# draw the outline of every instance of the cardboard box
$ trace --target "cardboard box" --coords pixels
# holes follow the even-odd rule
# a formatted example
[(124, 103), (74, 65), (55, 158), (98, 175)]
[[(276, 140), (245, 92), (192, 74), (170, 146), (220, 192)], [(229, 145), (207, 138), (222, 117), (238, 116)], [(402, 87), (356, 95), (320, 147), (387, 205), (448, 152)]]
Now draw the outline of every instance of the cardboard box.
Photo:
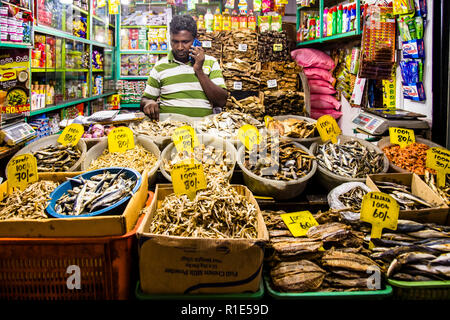
[[(16, 238), (19, 237), (29, 238), (40, 237), (82, 237), (105, 236), (112, 236), (123, 235), (132, 230), (138, 218), (140, 212), (144, 207), (148, 194), (148, 187), (147, 170), (142, 175), (142, 185), (129, 201), (122, 215), (99, 216), (80, 218), (52, 218), (39, 220), (35, 219), (11, 220), (0, 220), (0, 237)], [(57, 181), (61, 183), (66, 181), (66, 177), (73, 177), (83, 172), (72, 172), (70, 173), (39, 173), (39, 179)], [(7, 193), (7, 183), (6, 181), (0, 185), (0, 197), (2, 200)]]
[(161, 205), (165, 197), (174, 192), (171, 184), (157, 184), (151, 206), (147, 208), (143, 222), (137, 232), (139, 247), (139, 263), (141, 290), (148, 294), (187, 294), (210, 293), (232, 293), (257, 292), (261, 279), (265, 245), (268, 240), (268, 232), (258, 205), (251, 192), (245, 186), (233, 185), (239, 194), (245, 195), (248, 200), (257, 207), (258, 239), (215, 239), (158, 235), (149, 233), (149, 229), (156, 211)]
[(437, 206), (437, 208), (422, 209), (416, 210), (400, 210), (399, 215), (399, 219), (413, 220), (420, 222), (429, 222), (443, 225), (447, 223), (447, 217), (449, 212), (449, 208), (441, 198), (415, 173), (392, 173), (388, 174), (380, 174), (368, 175), (366, 182), (367, 186), (374, 191), (380, 191), (375, 184), (375, 181), (383, 181), (406, 185), (411, 187), (412, 194), (421, 198), (428, 202)]

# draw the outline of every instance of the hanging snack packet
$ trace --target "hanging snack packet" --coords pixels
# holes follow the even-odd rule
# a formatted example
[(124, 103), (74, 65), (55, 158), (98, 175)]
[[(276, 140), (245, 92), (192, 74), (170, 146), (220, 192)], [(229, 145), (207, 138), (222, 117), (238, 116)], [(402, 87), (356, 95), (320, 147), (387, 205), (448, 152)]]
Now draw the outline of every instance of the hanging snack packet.
[(414, 17), (415, 25), (417, 39), (423, 39), (424, 29), (424, 27), (423, 18), (419, 16)]
[(254, 0), (253, 3), (253, 10), (254, 12), (258, 12), (261, 11), (262, 7), (262, 0)]
[(412, 40), (411, 35), (410, 35), (408, 26), (405, 21), (404, 17), (402, 17), (397, 19), (398, 23), (398, 27), (400, 32), (401, 37), (403, 41), (407, 41)]
[(426, 17), (427, 15), (427, 7), (426, 0), (414, 0), (415, 9), (416, 13), (416, 15), (423, 17)]
[(393, 11), (394, 15), (409, 14), (414, 13), (415, 8), (414, 5), (413, 0), (393, 0)]

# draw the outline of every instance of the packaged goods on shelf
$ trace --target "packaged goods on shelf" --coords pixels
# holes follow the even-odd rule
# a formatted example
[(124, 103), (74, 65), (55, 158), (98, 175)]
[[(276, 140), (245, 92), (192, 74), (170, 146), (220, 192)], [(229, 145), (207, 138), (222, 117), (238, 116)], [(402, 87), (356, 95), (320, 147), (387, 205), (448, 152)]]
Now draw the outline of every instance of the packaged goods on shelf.
[(331, 55), (336, 57), (337, 63), (336, 67), (333, 72), (333, 76), (336, 78), (336, 82), (335, 86), (336, 90), (346, 98), (348, 102), (352, 103), (351, 98), (354, 88), (359, 65), (359, 61), (360, 47), (354, 47), (352, 48), (342, 49), (338, 49), (334, 51)]
[[(17, 10), (16, 7), (10, 7), (7, 2), (3, 2), (0, 6), (0, 41), (7, 41), (20, 44), (21, 43), (30, 43), (31, 37), (30, 17), (30, 13), (21, 10)], [(28, 8), (29, 3), (28, 5), (24, 8)]]
[(139, 103), (143, 94), (146, 85), (146, 81), (137, 81), (117, 80), (117, 89), (121, 99), (121, 103)]
[[(121, 25), (126, 26), (130, 25), (149, 26), (147, 25), (162, 26), (167, 25), (168, 21), (168, 15), (169, 11), (166, 10), (157, 14), (152, 11), (137, 11), (125, 17), (123, 15), (122, 18)], [(170, 8), (167, 9), (170, 10)]]

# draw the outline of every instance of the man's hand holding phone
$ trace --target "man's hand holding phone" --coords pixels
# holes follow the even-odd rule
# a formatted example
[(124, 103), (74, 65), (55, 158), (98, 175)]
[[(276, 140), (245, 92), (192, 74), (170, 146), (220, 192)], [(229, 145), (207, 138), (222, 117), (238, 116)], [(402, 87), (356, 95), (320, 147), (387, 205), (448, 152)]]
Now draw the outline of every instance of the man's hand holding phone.
[(198, 73), (196, 72), (202, 71), (203, 65), (205, 59), (205, 55), (204, 50), (201, 46), (201, 42), (196, 39), (195, 39), (193, 44), (191, 47), (189, 55), (190, 56), (190, 60), (194, 63), (193, 67), (195, 72)]

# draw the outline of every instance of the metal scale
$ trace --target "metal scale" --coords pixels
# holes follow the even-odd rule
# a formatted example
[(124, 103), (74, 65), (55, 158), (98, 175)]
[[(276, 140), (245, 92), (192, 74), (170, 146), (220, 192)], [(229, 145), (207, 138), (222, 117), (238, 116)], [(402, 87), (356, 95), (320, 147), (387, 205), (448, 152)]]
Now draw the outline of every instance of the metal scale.
[(360, 113), (355, 117), (353, 118), (352, 122), (356, 125), (358, 130), (364, 133), (377, 136), (387, 135), (389, 127), (395, 127), (412, 129), (429, 140), (431, 133), (429, 123), (419, 118), (426, 118), (426, 115), (416, 113), (400, 109), (383, 109), (369, 108), (367, 109), (362, 109)]

